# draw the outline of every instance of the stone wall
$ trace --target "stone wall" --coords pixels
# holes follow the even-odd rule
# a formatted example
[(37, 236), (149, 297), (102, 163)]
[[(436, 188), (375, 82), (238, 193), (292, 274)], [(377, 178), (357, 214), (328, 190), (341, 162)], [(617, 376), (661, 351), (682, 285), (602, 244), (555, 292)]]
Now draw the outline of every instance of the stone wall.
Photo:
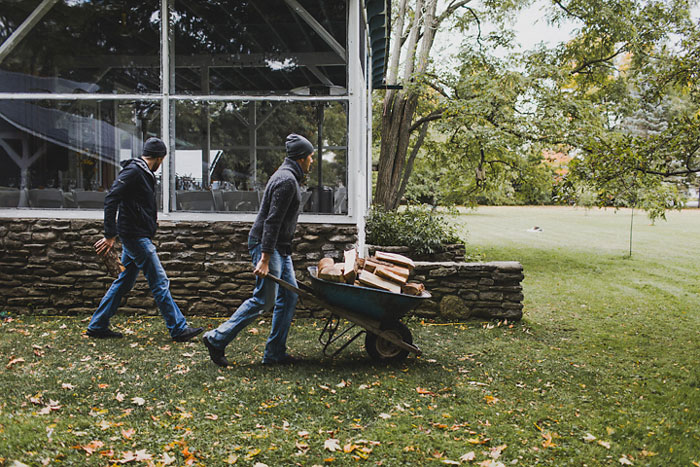
[[(18, 314), (91, 315), (112, 281), (91, 246), (101, 237), (102, 222), (95, 220), (17, 219), (1, 218), (0, 223), (0, 310)], [(155, 242), (158, 248), (159, 256), (170, 279), (173, 297), (186, 315), (205, 315), (228, 316), (253, 291), (254, 279), (246, 242), (251, 223), (213, 222), (160, 222)], [(518, 263), (420, 262), (416, 269), (416, 279), (423, 282), (434, 297), (417, 314), (453, 320), (474, 316), (516, 319), (522, 314), (520, 282), (523, 270)], [(356, 243), (355, 225), (300, 224), (297, 230), (293, 258), (299, 280), (305, 280), (307, 266), (315, 265), (325, 255), (341, 261), (344, 251)], [(124, 313), (159, 314), (142, 274), (120, 309)], [(308, 312), (300, 305), (299, 317)], [(452, 258), (460, 260), (458, 247)]]
[(455, 262), (417, 262), (413, 279), (424, 283), (425, 287), (432, 295), (432, 299), (418, 310), (420, 314), (433, 317), (438, 317), (446, 321), (457, 321), (473, 317), (493, 319), (521, 320), (523, 311), (522, 301), (523, 297), (521, 282), (524, 278), (522, 266), (519, 262), (499, 262), (477, 263)]

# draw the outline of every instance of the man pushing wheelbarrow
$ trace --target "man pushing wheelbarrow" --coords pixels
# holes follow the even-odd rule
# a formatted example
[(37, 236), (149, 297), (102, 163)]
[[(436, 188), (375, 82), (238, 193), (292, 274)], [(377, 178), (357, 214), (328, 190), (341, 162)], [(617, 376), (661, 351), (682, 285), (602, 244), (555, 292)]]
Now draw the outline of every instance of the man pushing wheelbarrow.
[(211, 360), (217, 365), (224, 367), (230, 365), (225, 356), (225, 347), (237, 336), (240, 331), (267, 311), (273, 310), (271, 330), (264, 350), (263, 364), (293, 364), (296, 359), (287, 353), (286, 341), (298, 298), (297, 294), (285, 288), (279, 288), (277, 282), (267, 279), (268, 275), (279, 278), (292, 285), (297, 286), (291, 255), (292, 241), (295, 232), (300, 209), (301, 197), (300, 183), (311, 168), (314, 151), (313, 146), (305, 137), (291, 133), (286, 139), (286, 158), (267, 183), (259, 211), (248, 238), (248, 246), (257, 279), (252, 297), (241, 304), (228, 320), (215, 329), (204, 334), (202, 339), (209, 352)]

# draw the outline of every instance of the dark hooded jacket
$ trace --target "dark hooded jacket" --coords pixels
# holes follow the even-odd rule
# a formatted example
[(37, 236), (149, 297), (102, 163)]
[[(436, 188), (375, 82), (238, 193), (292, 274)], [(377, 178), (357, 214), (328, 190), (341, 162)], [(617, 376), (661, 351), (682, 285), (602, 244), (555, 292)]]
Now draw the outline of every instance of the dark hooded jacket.
[[(123, 238), (154, 237), (157, 227), (156, 177), (142, 158), (135, 158), (120, 162), (123, 168), (105, 198), (104, 213), (104, 237), (112, 238), (118, 235)], [(114, 221), (118, 210), (118, 221)]]
[(291, 254), (291, 246), (297, 223), (301, 201), (300, 182), (304, 179), (304, 174), (299, 164), (294, 160), (286, 158), (283, 163), (271, 177), (267, 183), (258, 214), (249, 235), (253, 240), (261, 242), (263, 252), (272, 252), (276, 250), (285, 256)]

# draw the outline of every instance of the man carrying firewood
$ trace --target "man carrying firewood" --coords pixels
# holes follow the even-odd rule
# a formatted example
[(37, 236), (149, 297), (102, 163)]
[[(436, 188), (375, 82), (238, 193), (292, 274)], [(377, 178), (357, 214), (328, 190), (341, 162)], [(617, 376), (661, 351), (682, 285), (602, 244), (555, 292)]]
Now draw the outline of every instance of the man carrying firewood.
[(265, 278), (269, 274), (297, 286), (291, 255), (291, 246), (297, 223), (301, 200), (300, 183), (309, 171), (313, 160), (314, 147), (305, 137), (291, 133), (286, 139), (286, 158), (267, 183), (259, 211), (248, 238), (248, 247), (257, 278), (253, 296), (240, 305), (230, 318), (217, 328), (204, 334), (202, 339), (209, 352), (211, 360), (217, 365), (224, 367), (230, 365), (225, 356), (225, 348), (238, 334), (242, 329), (255, 320), (263, 313), (274, 309), (272, 317), (271, 331), (267, 341), (262, 364), (292, 364), (297, 360), (287, 353), (286, 341), (298, 298), (296, 294), (278, 286), (276, 282)]
[[(169, 288), (169, 281), (157, 255), (156, 249), (151, 240), (156, 231), (157, 223), (156, 179), (154, 173), (160, 167), (167, 153), (165, 143), (160, 138), (150, 138), (144, 143), (143, 156), (121, 162), (123, 167), (105, 199), (104, 210), (104, 237), (95, 243), (96, 252), (100, 255), (105, 255), (112, 249), (118, 235), (123, 246), (122, 261), (124, 268), (110, 287), (93, 315), (87, 328), (87, 336), (94, 338), (122, 338), (123, 334), (109, 329), (110, 319), (117, 310), (122, 298), (134, 287), (139, 271), (143, 272), (173, 341), (186, 342), (201, 333), (204, 329), (189, 327), (185, 318), (172, 297)], [(117, 210), (119, 214), (116, 223)]]

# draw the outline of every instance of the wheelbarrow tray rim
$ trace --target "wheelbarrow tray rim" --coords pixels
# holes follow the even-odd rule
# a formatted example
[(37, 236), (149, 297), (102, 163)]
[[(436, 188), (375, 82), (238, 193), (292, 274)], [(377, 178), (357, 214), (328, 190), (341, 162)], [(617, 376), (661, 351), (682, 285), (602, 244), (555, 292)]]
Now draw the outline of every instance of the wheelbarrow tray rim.
[(431, 293), (425, 292), (420, 296), (416, 296), (386, 291), (374, 288), (347, 284), (323, 280), (317, 277), (317, 267), (312, 266), (308, 268), (315, 294), (332, 305), (341, 307), (353, 313), (380, 321), (388, 321), (400, 319), (407, 313), (420, 305), (422, 301), (431, 298)]

